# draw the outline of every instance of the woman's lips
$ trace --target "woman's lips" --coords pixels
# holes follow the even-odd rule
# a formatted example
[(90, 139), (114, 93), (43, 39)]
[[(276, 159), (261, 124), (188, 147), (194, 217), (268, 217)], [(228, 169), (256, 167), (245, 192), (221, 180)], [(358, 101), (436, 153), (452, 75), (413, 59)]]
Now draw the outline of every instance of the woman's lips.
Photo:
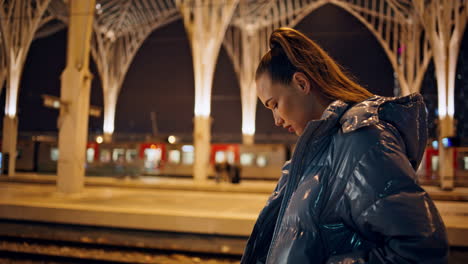
[(291, 127), (293, 126), (288, 126), (287, 128), (290, 133), (294, 133), (295, 132), (294, 128)]

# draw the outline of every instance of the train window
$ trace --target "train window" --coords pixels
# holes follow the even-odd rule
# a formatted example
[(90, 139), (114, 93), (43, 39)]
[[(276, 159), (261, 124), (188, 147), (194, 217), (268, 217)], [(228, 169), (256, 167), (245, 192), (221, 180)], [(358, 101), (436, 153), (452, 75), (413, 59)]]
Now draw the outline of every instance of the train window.
[(162, 152), (160, 148), (148, 148), (144, 150), (145, 160), (144, 162), (146, 170), (147, 169), (151, 169), (158, 168), (161, 160), (162, 154)]
[(126, 154), (126, 160), (127, 162), (131, 162), (135, 160), (137, 157), (137, 150), (135, 149), (127, 149)]
[(468, 170), (468, 156), (466, 156), (463, 158), (464, 162), (464, 170)]
[(193, 152), (194, 150), (194, 149), (193, 145), (183, 145), (182, 147), (182, 151), (185, 152)]
[(240, 157), (240, 162), (242, 166), (252, 166), (254, 161), (254, 154), (252, 153), (242, 153)]
[(194, 147), (191, 145), (183, 145), (182, 148), (182, 163), (185, 165), (192, 165), (194, 161)]
[(235, 153), (232, 151), (227, 151), (227, 162), (230, 164), (234, 164), (235, 162)]
[(87, 148), (86, 154), (86, 158), (88, 163), (92, 163), (94, 160), (95, 152), (94, 148)]
[(110, 150), (106, 149), (102, 149), (100, 152), (100, 161), (104, 163), (110, 162), (111, 158), (111, 155)]
[(174, 164), (179, 164), (180, 162), (181, 157), (180, 152), (179, 150), (170, 150), (168, 154), (169, 162), (169, 163)]
[(57, 161), (59, 156), (59, 152), (58, 148), (51, 148), (51, 152), (50, 157), (52, 161)]
[(121, 148), (115, 148), (117, 149), (113, 149), (112, 158), (113, 161), (115, 162), (121, 159), (123, 159), (123, 158), (125, 154), (125, 149)]
[(230, 164), (234, 164), (235, 162), (235, 153), (232, 151), (217, 151), (215, 154), (215, 163), (223, 163), (227, 161)]
[(215, 163), (224, 163), (226, 160), (226, 153), (223, 151), (217, 151), (215, 154)]
[(439, 156), (433, 155), (431, 158), (431, 168), (433, 172), (434, 170), (434, 172), (438, 170), (439, 160)]
[(267, 157), (263, 155), (258, 155), (256, 162), (258, 167), (266, 167), (267, 163)]

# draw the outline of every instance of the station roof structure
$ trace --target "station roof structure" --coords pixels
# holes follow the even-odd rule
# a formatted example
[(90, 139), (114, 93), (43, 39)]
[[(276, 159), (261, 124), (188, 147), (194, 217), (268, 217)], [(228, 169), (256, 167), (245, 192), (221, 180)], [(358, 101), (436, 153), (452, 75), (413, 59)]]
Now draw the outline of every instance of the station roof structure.
[[(422, 10), (421, 5), (427, 2), (402, 0), (370, 0), (362, 1), (340, 0), (270, 0), (207, 1), (143, 0), (98, 0), (96, 4), (94, 30), (92, 45), (92, 57), (96, 66), (94, 79), (95, 87), (102, 89), (102, 99), (98, 100), (105, 110), (105, 119), (93, 130), (122, 132), (141, 131), (152, 134), (151, 112), (157, 113), (158, 132), (190, 133), (196, 94), (193, 84), (196, 78), (192, 65), (193, 59), (193, 45), (183, 12), (189, 12), (189, 18), (195, 16), (194, 10), (211, 5), (234, 5), (229, 23), (223, 35), (219, 56), (216, 61), (211, 101), (213, 122), (213, 133), (240, 134), (246, 120), (257, 125), (257, 134), (281, 134), (271, 123), (269, 113), (256, 105), (257, 101), (252, 84), (252, 74), (261, 55), (268, 49), (267, 38), (272, 29), (282, 26), (295, 27), (305, 32), (328, 50), (368, 88), (385, 95), (392, 95), (394, 83), (392, 71), (396, 73), (396, 81), (400, 95), (420, 90), (422, 80), (429, 64), (434, 57), (427, 29), (431, 19), (438, 19), (436, 14), (431, 14), (431, 5), (441, 5), (445, 2), (433, 0)], [(52, 38), (64, 37), (64, 33), (52, 34), (67, 25), (68, 16), (66, 0), (48, 0), (49, 4), (36, 34), (38, 47)], [(374, 46), (354, 40), (352, 52), (359, 54), (358, 50), (365, 48), (370, 56), (360, 57), (351, 55), (338, 38), (352, 39), (349, 35), (364, 36), (361, 41), (373, 42)], [(447, 4), (446, 10), (459, 10), (456, 21), (450, 22), (455, 26), (466, 20), (466, 1), (454, 1), (454, 5)], [(368, 77), (358, 71), (374, 73), (372, 55), (381, 61), (382, 81), (376, 81), (376, 76)], [(346, 32), (346, 25), (337, 25), (337, 21), (357, 26), (354, 30)], [(464, 30), (444, 33), (462, 39)], [(222, 124), (223, 116), (237, 116), (228, 124)], [(171, 87), (181, 98), (171, 97), (166, 87)], [(180, 111), (186, 112), (181, 118), (167, 116)], [(325, 33), (322, 24), (337, 31)], [(368, 61), (368, 66), (358, 70), (363, 61)], [(176, 108), (168, 110), (172, 99)], [(138, 117), (134, 109), (144, 111)], [(361, 61), (350, 66), (347, 61)], [(0, 78), (6, 78), (6, 73), (0, 72)], [(142, 104), (150, 104), (153, 99), (154, 105), (143, 107)], [(231, 113), (223, 112), (223, 108), (229, 108)], [(419, 37), (419, 45), (410, 45), (416, 41)], [(35, 76), (29, 74), (26, 68), (24, 76)], [(145, 64), (154, 68), (144, 69)], [(131, 104), (130, 100), (142, 103)], [(0, 64), (7, 60), (0, 58)], [(26, 87), (30, 81), (24, 81)], [(168, 127), (177, 128), (171, 131)], [(25, 101), (20, 97), (20, 103)], [(183, 11), (184, 6), (189, 8)]]

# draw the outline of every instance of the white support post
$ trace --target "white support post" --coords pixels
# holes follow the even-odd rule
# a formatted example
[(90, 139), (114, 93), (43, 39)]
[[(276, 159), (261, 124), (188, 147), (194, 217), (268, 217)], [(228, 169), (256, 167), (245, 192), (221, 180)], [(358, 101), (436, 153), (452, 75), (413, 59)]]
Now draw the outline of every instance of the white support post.
[(194, 181), (198, 182), (202, 182), (206, 181), (208, 174), (209, 168), (210, 162), (209, 164), (210, 151), (211, 121), (212, 123), (211, 117), (196, 116), (194, 120), (194, 152), (195, 156), (194, 165)]
[[(17, 104), (22, 70), (33, 38), (37, 30), (41, 23), (48, 20), (48, 17), (44, 16), (46, 9), (51, 0), (20, 0), (12, 1), (0, 0), (0, 22), (2, 53), (2, 63), (6, 64), (5, 69), (0, 70), (0, 78), (6, 77), (7, 81), (6, 91), (5, 114), (3, 132), (3, 144), (2, 151), (9, 155), (8, 175), (11, 176), (15, 173), (17, 136), (18, 130)], [(1, 83), (3, 86), (3, 78)]]
[[(4, 166), (8, 166), (8, 172), (7, 172), (9, 176), (13, 176), (15, 173), (16, 158), (17, 152), (16, 148), (18, 128), (18, 121), (16, 116), (10, 117), (12, 116), (5, 116), (3, 120), (3, 128), (2, 149), (4, 154), (2, 158), (5, 159), (5, 156), (8, 155), (8, 164), (2, 160)], [(2, 170), (6, 169), (2, 167)]]
[(455, 109), (455, 78), (457, 61), (463, 34), (464, 34), (468, 19), (468, 0), (462, 0), (453, 1), (437, 0), (426, 1), (422, 0), (414, 0), (413, 5), (421, 20), (428, 36), (431, 47), (432, 45), (436, 77), (437, 81), (438, 99), (439, 127), (439, 170), (440, 184), (442, 189), (453, 189), (455, 173), (454, 166), (454, 156), (452, 148), (443, 148), (442, 139), (448, 137), (456, 136), (454, 115)]
[(258, 25), (250, 24), (246, 24), (242, 21), (238, 27), (231, 27), (229, 36), (225, 39), (224, 44), (228, 53), (232, 60), (240, 83), (241, 93), (242, 115), (242, 132), (243, 144), (250, 145), (254, 144), (257, 99), (255, 79), (255, 70), (259, 63), (262, 55), (266, 52), (268, 47), (262, 44), (260, 40), (261, 31), (258, 27)]
[(194, 71), (195, 87), (194, 132), (193, 137), (195, 149), (195, 161), (193, 175), (195, 181), (202, 182), (207, 180), (209, 164), (211, 129), (210, 123), (211, 99), (211, 94), (214, 71), (219, 51), (227, 28), (239, 0), (222, 0), (218, 1), (200, 0), (177, 0), (176, 2), (184, 20), (184, 24), (191, 43)]
[(96, 63), (101, 79), (102, 86), (104, 93), (104, 124), (103, 129), (105, 142), (110, 142), (114, 131), (115, 115), (118, 98), (125, 76), (132, 61), (135, 55), (144, 41), (151, 32), (157, 28), (161, 27), (181, 17), (173, 1), (154, 0), (115, 1), (101, 2), (96, 11), (97, 15), (94, 25), (94, 32), (91, 49), (93, 58)]
[(83, 14), (78, 16), (71, 16), (68, 30), (67, 65), (62, 75), (61, 86), (61, 105), (59, 121), (59, 145), (58, 178), (57, 186), (59, 192), (70, 194), (80, 192), (84, 186), (84, 173), (86, 145), (88, 133), (88, 117), (89, 107), (90, 87), (92, 76), (89, 70), (89, 58), (93, 18), (95, 6), (95, 0), (69, 0), (70, 14)]
[(438, 170), (440, 181), (440, 187), (445, 190), (449, 190), (453, 189), (455, 185), (454, 178), (455, 173), (454, 164), (454, 149), (451, 147), (447, 148), (443, 146), (442, 139), (446, 137), (453, 136), (455, 133), (455, 128), (454, 121), (453, 117), (447, 116), (445, 118), (439, 119), (439, 170)]

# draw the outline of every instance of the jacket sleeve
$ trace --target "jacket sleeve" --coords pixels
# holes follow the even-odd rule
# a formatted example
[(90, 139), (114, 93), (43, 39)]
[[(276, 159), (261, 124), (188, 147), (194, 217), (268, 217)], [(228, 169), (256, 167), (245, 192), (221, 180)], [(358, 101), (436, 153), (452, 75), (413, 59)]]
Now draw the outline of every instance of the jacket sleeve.
[(404, 146), (398, 136), (388, 131), (376, 143), (365, 152), (356, 164), (346, 185), (343, 198), (344, 212), (349, 223), (360, 236), (376, 245), (373, 249), (365, 251), (358, 251), (332, 257), (326, 262), (330, 264), (344, 263), (447, 263), (448, 251), (448, 244), (444, 224), (433, 202), (428, 195), (416, 182), (415, 172), (404, 152)]

